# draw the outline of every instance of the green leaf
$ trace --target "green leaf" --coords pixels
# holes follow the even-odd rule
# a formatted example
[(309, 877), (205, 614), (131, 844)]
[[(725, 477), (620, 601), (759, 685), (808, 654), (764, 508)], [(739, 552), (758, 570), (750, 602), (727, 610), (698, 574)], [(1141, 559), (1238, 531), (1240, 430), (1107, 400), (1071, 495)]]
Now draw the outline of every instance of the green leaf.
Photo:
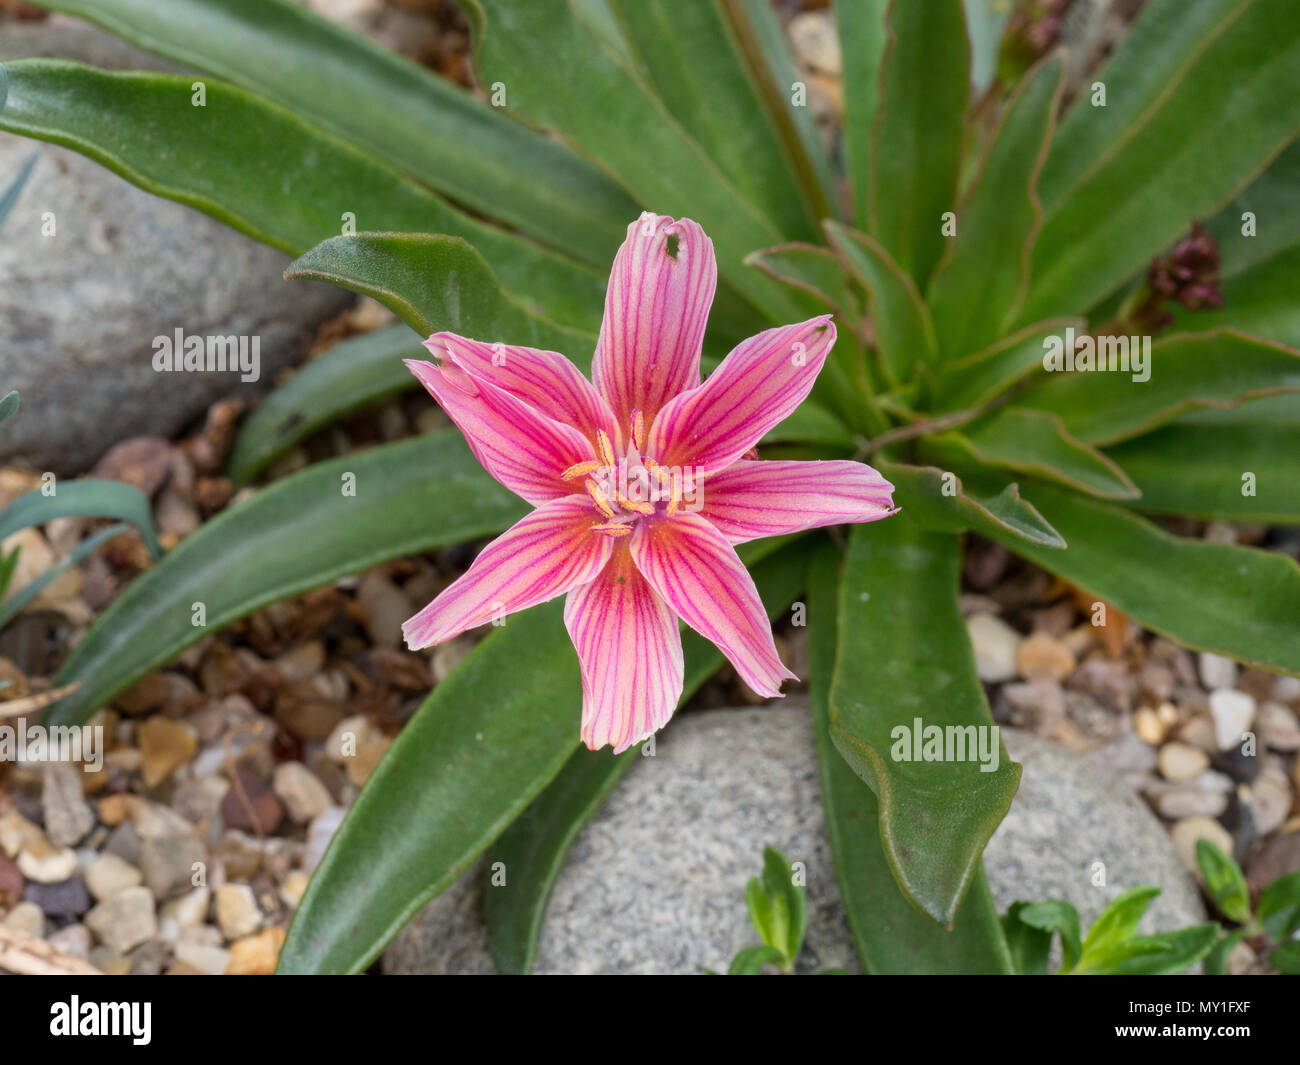
[[(1220, 253), (1220, 276), (1229, 281), (1300, 243), (1300, 139), (1284, 150), (1262, 174), (1218, 214), (1206, 222), (1206, 230), (1216, 243)], [(1253, 234), (1242, 233), (1246, 226), (1243, 216), (1247, 211), (1254, 215)]]
[(1062, 972), (1068, 972), (1074, 969), (1082, 950), (1079, 915), (1073, 905), (1063, 900), (1049, 900), (1033, 904), (1015, 904), (1021, 907), (1016, 912), (1021, 922), (1048, 934), (1049, 938), (1054, 933), (1060, 933), (1063, 955)]
[(1002, 919), (1002, 926), (1013, 961), (1015, 972), (1021, 975), (1046, 975), (1052, 938), (1051, 932), (1033, 926), (1020, 919), (1020, 912), (1031, 904), (1021, 901), (1012, 904)]
[(1291, 873), (1278, 878), (1261, 893), (1256, 908), (1257, 915), (1268, 934), (1274, 941), (1281, 941), (1289, 938), (1300, 929), (1300, 873)]
[[(1206, 331), (1227, 327), (1291, 346), (1300, 348), (1300, 310), (1295, 299), (1295, 279), (1300, 273), (1300, 244), (1296, 244), (1226, 280), (1220, 287), (1224, 305), (1220, 310), (1205, 309), (1191, 312), (1175, 305), (1173, 328), (1185, 331)], [(1291, 209), (1300, 217), (1300, 204)]]
[(1079, 969), (1086, 969), (1091, 961), (1101, 952), (1133, 938), (1140, 920), (1150, 905), (1151, 901), (1161, 893), (1161, 888), (1142, 884), (1123, 893), (1108, 904), (1091, 927), (1083, 943), (1079, 964)]
[(1246, 937), (1246, 929), (1239, 929), (1232, 932), (1223, 934), (1213, 945), (1204, 958), (1203, 969), (1204, 975), (1229, 975), (1228, 959), (1236, 945)]
[(1295, 455), (1300, 454), (1300, 394), (1288, 393), (1249, 402), (1229, 411), (1209, 410), (1189, 414), (1166, 426), (1108, 449), (1108, 453), (1132, 478), (1143, 495), (1132, 506), (1155, 513), (1182, 514), (1197, 518), (1269, 523), (1300, 524), (1300, 480), (1295, 475)]
[(910, 466), (880, 460), (873, 463), (895, 486), (895, 502), (916, 522), (927, 529), (950, 532), (973, 530), (988, 536), (1012, 538), (1050, 550), (1065, 548), (1066, 541), (1032, 504), (1020, 497), (1017, 486), (1012, 483), (995, 496), (982, 497), (971, 494), (956, 475), (931, 466)]
[(764, 945), (746, 948), (738, 953), (733, 960), (728, 970), (728, 975), (758, 975), (765, 964), (781, 965), (784, 960), (784, 956), (780, 950), (771, 946)]
[(623, 27), (625, 37), (661, 101), (737, 190), (789, 235), (810, 238), (816, 236), (816, 213), (795, 178), (791, 162), (766, 107), (762, 90), (743, 59), (738, 39), (728, 24), (728, 13), (746, 19), (744, 11), (721, 0), (698, 0), (687, 5), (666, 0), (613, 0), (613, 7)]
[[(0, 628), (6, 625), (50, 584), (65, 572), (86, 558), (96, 549), (130, 527), (124, 523), (117, 523), (90, 536), (70, 552), (67, 557), (36, 577), (0, 605)], [(20, 548), (16, 548), (4, 561), (4, 572), (0, 584), (0, 598), (5, 594), (18, 558)]]
[[(21, 168), (16, 176), (0, 195), (0, 224), (2, 224), (14, 206), (32, 171), (39, 155), (34, 151)], [(0, 114), (2, 114), (6, 105), (4, 95), (0, 92)], [(0, 79), (7, 79), (4, 65), (0, 64)], [(17, 395), (12, 391), (9, 395)]]
[(402, 360), (428, 357), (417, 336), (406, 326), (398, 325), (342, 341), (295, 372), (286, 382), (275, 389), (241, 426), (228, 463), (229, 475), (238, 483), (245, 484), (277, 457), (344, 414), (419, 384)]
[[(489, 869), (497, 862), (503, 863), (508, 875), (504, 886), (489, 886), (483, 902), (489, 946), (499, 972), (524, 974), (532, 969), (549, 899), (565, 856), (579, 830), (595, 813), (623, 775), (641, 755), (640, 744), (619, 756), (580, 748), (573, 753), (557, 776), (493, 844), (485, 861)], [(782, 547), (779, 540), (764, 540), (741, 546), (740, 552), (751, 569), (761, 596), (772, 618), (783, 612), (798, 595), (806, 577), (805, 542), (796, 540)], [(717, 647), (690, 629), (682, 632), (685, 668), (683, 704), (724, 662)]]
[(1210, 841), (1204, 838), (1196, 840), (1195, 857), (1206, 889), (1221, 912), (1231, 920), (1240, 924), (1250, 920), (1250, 893), (1244, 874), (1238, 864)]
[(486, 637), (432, 693), (402, 730), (338, 829), (294, 916), (277, 968), (281, 974), (363, 972), (406, 922), (426, 902), (449, 886), (559, 772), (576, 748), (581, 691), (578, 666), (562, 620), (562, 602), (557, 601), (512, 617)]
[(1218, 924), (1210, 922), (1184, 929), (1149, 937), (1135, 937), (1098, 952), (1085, 967), (1081, 967), (1077, 972), (1112, 975), (1179, 975), (1209, 954), (1214, 948), (1221, 931)]
[[(1113, 125), (1122, 112), (1093, 106), (1083, 94), (1056, 141), (1069, 159), (1049, 160), (1042, 179), (1048, 214), (1034, 249), (1032, 287), (1020, 315), (1021, 322), (1082, 310), (1101, 300), (1184, 233), (1193, 219), (1214, 213), (1273, 159), (1300, 131), (1300, 23), (1289, 0), (1245, 0), (1216, 22), (1221, 3), (1201, 4), (1187, 22), (1204, 30), (1194, 51), (1180, 53), (1172, 78), (1151, 78), (1170, 65), (1162, 62), (1132, 78), (1119, 72), (1142, 55), (1142, 47), (1118, 54), (1096, 80), (1106, 82), (1112, 69), (1122, 91), (1108, 84), (1107, 99), (1121, 104), (1124, 80), (1141, 82), (1134, 90), (1143, 106), (1126, 124)], [(1170, 4), (1153, 10), (1152, 19), (1183, 19), (1185, 5)], [(1105, 127), (1094, 134), (1086, 131), (1093, 122)], [(1070, 171), (1065, 179), (1053, 178), (1063, 169)], [(1053, 180), (1069, 183), (1063, 193)], [(1175, 32), (1160, 48), (1182, 36)]]
[(499, 341), (561, 351), (594, 351), (594, 339), (588, 334), (559, 326), (529, 313), (502, 291), (482, 257), (467, 243), (454, 237), (375, 233), (335, 237), (320, 243), (288, 266), (285, 278), (326, 281), (372, 297), (385, 304), (422, 337), (445, 329), (488, 342)]
[(811, 294), (817, 301), (837, 314), (848, 317), (856, 316), (860, 312), (842, 263), (830, 250), (822, 246), (798, 242), (791, 242), (749, 253), (744, 262), (778, 281)]
[(917, 364), (926, 365), (935, 361), (936, 341), (930, 316), (915, 283), (880, 244), (867, 235), (829, 221), (824, 224), (828, 236), (850, 272), (868, 290), (871, 319), (875, 329), (875, 341), (887, 377), (896, 385), (909, 381)]
[[(879, 824), (885, 854), (903, 891), (926, 914), (951, 929), (960, 902), (977, 869), (984, 846), (1008, 808), (1019, 781), (1019, 766), (1007, 760), (975, 672), (971, 648), (957, 603), (961, 553), (955, 537), (923, 531), (906, 513), (851, 531), (839, 603), (840, 644), (830, 700), (831, 738), (854, 772), (871, 786), (879, 803)], [(921, 729), (939, 729), (941, 760), (923, 760), (934, 751), (913, 742), (932, 738)]]
[(878, 806), (872, 790), (849, 767), (834, 746), (830, 733), (829, 699), (837, 651), (840, 553), (825, 539), (812, 558), (808, 597), (810, 698), (817, 744), (822, 798), (836, 869), (840, 896), (864, 969), (873, 973), (1010, 973), (1012, 964), (981, 867), (958, 909), (953, 931), (947, 931), (917, 909), (902, 893), (883, 852), (878, 823)]
[(18, 562), (21, 554), (21, 546), (16, 546), (6, 554), (0, 551), (0, 601), (7, 593)]
[[(46, 712), (50, 724), (79, 724), (114, 695), (207, 634), (267, 604), (396, 557), (497, 532), (521, 517), (526, 506), (484, 473), (456, 430), (448, 430), (319, 463), (273, 484), (207, 522), (127, 587), (70, 653), (57, 675), (56, 684), (80, 683), (81, 687)], [(204, 604), (206, 626), (194, 624), (195, 604)]]
[(796, 307), (784, 290), (742, 264), (747, 252), (777, 243), (787, 235), (745, 197), (624, 62), (601, 45), (598, 34), (571, 10), (566, 0), (537, 0), (521, 5), (499, 0), (463, 0), (473, 22), (476, 66), (485, 83), (499, 81), (508, 86), (509, 107), (523, 118), (560, 131), (585, 154), (611, 173), (640, 201), (662, 214), (693, 217), (708, 233), (715, 244), (720, 274), (761, 310), (779, 320)]
[(824, 408), (807, 399), (793, 414), (767, 434), (759, 443), (794, 442), (821, 444), (851, 450), (855, 448), (857, 442), (855, 437), (840, 420)]
[(0, 513), (0, 540), (21, 529), (64, 517), (87, 517), (108, 518), (126, 521), (136, 526), (151, 555), (156, 558), (162, 553), (153, 522), (148, 499), (141, 491), (133, 486), (109, 480), (87, 479), (54, 483), (52, 494), (47, 495), (43, 489), (36, 489), (17, 498)]
[(892, 3), (886, 16), (889, 36), (882, 62), (877, 116), (873, 127), (869, 189), (870, 233), (918, 284), (924, 286), (943, 251), (942, 214), (955, 210), (965, 110), (969, 93), (969, 51), (961, 0), (932, 0), (928, 4)]
[(1121, 467), (1106, 455), (1069, 434), (1058, 416), (1047, 412), (1014, 407), (1006, 407), (957, 431), (927, 440), (928, 446), (935, 449), (951, 449), (956, 455), (988, 465), (1047, 479), (1100, 498), (1133, 499), (1139, 492)]
[[(1059, 414), (1070, 433), (1091, 444), (1110, 444), (1145, 433), (1196, 407), (1231, 407), (1249, 398), (1300, 389), (1300, 351), (1224, 328), (1209, 333), (1173, 334), (1151, 345), (1144, 372), (1149, 372), (1149, 380), (1135, 380), (1132, 372), (1101, 370), (1054, 373), (1016, 399), (1019, 405)], [(1117, 357), (1115, 348), (1098, 348), (1098, 365)], [(1102, 342), (1127, 341), (1130, 347), (1131, 338), (1102, 338)]]
[(1046, 342), (1051, 337), (1063, 338), (1068, 327), (1084, 332), (1085, 320), (1077, 318), (1057, 318), (1027, 326), (995, 342), (985, 349), (946, 363), (938, 382), (938, 410), (943, 411), (979, 407), (991, 401), (1040, 368), (1048, 348)]
[(956, 210), (956, 234), (949, 242), (926, 292), (940, 351), (947, 358), (982, 350), (1002, 336), (1009, 321), (1013, 320), (1029, 284), (1030, 252), (1043, 216), (1036, 192), (1036, 179), (1051, 139), (1056, 108), (1064, 82), (1064, 63), (1055, 55), (1029, 71), (1007, 104), (973, 185)]
[(1276, 948), (1269, 954), (1269, 961), (1280, 973), (1288, 975), (1300, 975), (1300, 941), (1292, 941)]
[(845, 162), (853, 193), (854, 215), (857, 227), (865, 230), (869, 224), (869, 194), (872, 132), (878, 112), (881, 67), (888, 37), (886, 18), (889, 0), (836, 0), (834, 5), (842, 56), (844, 107), (843, 130)]
[(257, 239), (295, 255), (342, 231), (347, 212), (358, 229), (447, 233), (474, 243), (516, 297), (560, 320), (594, 329), (599, 319), (605, 281), (604, 273), (469, 217), (379, 160), (246, 91), (216, 81), (206, 84), (206, 107), (192, 106), (192, 76), (108, 72), (66, 61), (30, 60), (10, 64), (12, 91), (0, 128), (76, 149), (146, 190), (196, 208)]
[[(411, 60), (286, 0), (171, 0), (163, 6), (152, 0), (43, 0), (42, 6), (84, 17), (144, 48), (247, 88), (349, 141), (486, 216), (498, 218), (602, 268), (611, 259), (638, 207), (605, 175), (558, 142), (534, 132)], [(381, 228), (358, 217), (360, 229)]]
[(1300, 566), (1292, 559), (1276, 552), (1181, 538), (1124, 509), (1043, 484), (1035, 487), (1035, 501), (1044, 516), (1069, 543), (1065, 551), (1048, 550), (994, 529), (989, 534), (1010, 549), (1129, 615), (1140, 625), (1193, 649), (1226, 655), (1269, 670), (1300, 674)]
[(18, 412), (20, 403), (19, 394), (16, 390), (11, 390), (0, 399), (0, 422), (3, 422)]
[[(762, 879), (762, 891), (770, 902), (769, 911), (779, 912), (780, 920), (766, 941), (781, 951), (791, 969), (802, 947), (807, 923), (804, 886), (795, 883), (792, 865), (782, 853), (769, 846), (764, 848), (764, 865)], [(751, 905), (751, 916), (755, 913)]]

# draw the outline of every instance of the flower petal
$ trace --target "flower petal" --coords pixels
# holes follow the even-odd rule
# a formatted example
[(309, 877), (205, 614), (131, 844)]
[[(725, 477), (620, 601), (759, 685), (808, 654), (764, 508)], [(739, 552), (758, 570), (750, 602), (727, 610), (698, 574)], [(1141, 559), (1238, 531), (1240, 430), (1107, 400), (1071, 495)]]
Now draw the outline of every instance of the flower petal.
[(534, 505), (556, 498), (582, 492), (581, 482), (565, 481), (561, 474), (574, 465), (595, 458), (593, 446), (577, 429), (553, 420), (493, 383), (475, 378), (453, 363), (442, 366), (419, 360), (405, 360), (408, 366), (466, 437), (471, 449), (488, 472), (503, 485)]
[(802, 323), (770, 329), (737, 345), (702, 385), (671, 400), (659, 413), (650, 429), (643, 452), (663, 465), (693, 469), (700, 474), (728, 467), (757, 444), (762, 436), (794, 411), (810, 391), (837, 335), (830, 315), (824, 315)]
[(716, 527), (731, 544), (830, 525), (875, 521), (898, 512), (892, 501), (893, 485), (867, 464), (846, 460), (814, 461), (742, 460), (701, 480), (700, 489), (701, 506), (698, 513)]
[(430, 604), (403, 624), (403, 632), (409, 649), (415, 650), (440, 643), (474, 627), (555, 598), (594, 579), (609, 561), (613, 539), (590, 530), (601, 519), (584, 497), (570, 496), (545, 503), (486, 546), (480, 553), (469, 570), (438, 595)]
[(565, 622), (579, 657), (583, 683), (582, 740), (592, 750), (611, 745), (616, 755), (649, 736), (669, 721), (683, 690), (684, 662), (676, 615), (652, 589), (631, 562), (624, 542), (620, 542), (610, 563), (593, 582), (570, 592), (566, 602)]
[(515, 345), (491, 344), (466, 338), (450, 332), (433, 334), (423, 345), (439, 360), (450, 360), (478, 380), (490, 382), (553, 419), (572, 426), (594, 443), (598, 428), (614, 434), (616, 422), (605, 400), (573, 363), (561, 353)]
[(641, 523), (628, 541), (634, 563), (653, 589), (694, 629), (717, 645), (749, 686), (762, 697), (778, 697), (781, 680), (797, 678), (781, 664), (774, 643), (771, 626), (753, 580), (729, 543), (715, 527), (697, 514), (681, 513), (670, 519)]
[(699, 384), (700, 355), (707, 319), (716, 286), (717, 270), (712, 242), (695, 222), (685, 218), (678, 220), (646, 213), (628, 227), (627, 236), (614, 261), (607, 291), (603, 321), (593, 363), (593, 380), (624, 430), (630, 423), (632, 410), (641, 409), (648, 425), (660, 408), (674, 396)]

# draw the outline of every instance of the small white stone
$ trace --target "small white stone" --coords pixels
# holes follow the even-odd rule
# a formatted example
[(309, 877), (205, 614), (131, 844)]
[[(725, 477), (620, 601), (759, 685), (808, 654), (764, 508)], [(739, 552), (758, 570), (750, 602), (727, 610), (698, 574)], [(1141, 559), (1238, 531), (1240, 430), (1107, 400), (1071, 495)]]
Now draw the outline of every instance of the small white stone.
[(230, 953), (226, 949), (184, 936), (176, 944), (174, 952), (175, 959), (209, 975), (223, 975), (229, 965)]
[(87, 867), (84, 874), (85, 882), (92, 896), (98, 901), (102, 901), (121, 891), (142, 884), (142, 876), (141, 871), (113, 853), (106, 852), (97, 856)]
[(5, 926), (41, 938), (45, 936), (45, 915), (38, 904), (28, 901), (18, 903), (5, 917), (3, 922)]
[(75, 851), (69, 848), (52, 848), (47, 846), (38, 850), (24, 850), (17, 858), (17, 866), (27, 878), (42, 883), (56, 883), (68, 879), (77, 869), (77, 859)]
[(282, 800), (291, 819), (298, 824), (309, 823), (333, 805), (333, 800), (325, 784), (302, 763), (290, 761), (283, 763), (276, 768), (273, 780), (273, 788), (277, 796)]
[(211, 895), (209, 887), (201, 886), (194, 888), (182, 895), (165, 903), (160, 912), (161, 916), (174, 921), (183, 930), (201, 925), (206, 918)]
[(1009, 680), (1017, 676), (1017, 655), (1023, 640), (1019, 633), (995, 616), (985, 613), (973, 614), (965, 620), (973, 650), (977, 674), (983, 682), (999, 682)]
[(158, 932), (153, 893), (144, 887), (132, 887), (119, 892), (96, 906), (86, 915), (84, 923), (107, 948), (123, 955), (139, 944), (153, 937)]
[(1209, 694), (1209, 704), (1219, 750), (1227, 750), (1239, 745), (1245, 732), (1249, 730), (1255, 716), (1256, 706), (1254, 698), (1246, 693), (1229, 689), (1218, 689)]
[(1161, 747), (1158, 757), (1158, 763), (1161, 774), (1167, 780), (1175, 782), (1189, 781), (1198, 776), (1208, 768), (1209, 760), (1205, 752), (1187, 744), (1176, 742), (1170, 742)]
[(84, 959), (88, 956), (92, 943), (90, 931), (83, 925), (76, 922), (52, 933), (47, 940), (51, 947), (63, 954), (70, 956)]
[(1199, 676), (1205, 689), (1232, 689), (1236, 683), (1238, 670), (1236, 662), (1229, 658), (1208, 652), (1201, 652), (1198, 657)]
[(218, 923), (225, 938), (231, 942), (257, 931), (262, 922), (262, 915), (251, 887), (245, 884), (226, 883), (215, 892), (215, 909)]

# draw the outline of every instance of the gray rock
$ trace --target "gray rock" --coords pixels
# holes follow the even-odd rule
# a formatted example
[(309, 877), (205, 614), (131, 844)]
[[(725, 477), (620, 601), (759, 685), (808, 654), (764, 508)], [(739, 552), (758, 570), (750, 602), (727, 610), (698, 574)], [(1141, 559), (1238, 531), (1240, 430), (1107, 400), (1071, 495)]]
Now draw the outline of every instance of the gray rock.
[[(800, 968), (858, 967), (849, 931), (840, 907), (821, 803), (810, 720), (806, 707), (789, 702), (774, 708), (687, 713), (658, 738), (656, 754), (636, 765), (576, 841), (557, 883), (539, 948), (537, 971), (584, 973), (689, 973), (724, 968), (738, 950), (756, 942), (743, 902), (745, 883), (760, 871), (762, 848), (769, 843), (807, 866), (808, 936)], [(1196, 890), (1184, 872), (1165, 831), (1143, 803), (1083, 759), (1026, 733), (1003, 729), (1007, 748), (1025, 766), (1020, 793), (986, 851), (985, 868), (1000, 911), (1018, 899), (1066, 898), (1078, 908), (1086, 928), (1109, 900), (1135, 884), (1152, 883), (1165, 888), (1143, 921), (1145, 931), (1183, 927), (1205, 918)], [(384, 955), (386, 972), (492, 972), (478, 911), (484, 876), (476, 867), (418, 914)], [(1105, 886), (1095, 886), (1098, 861), (1105, 865)]]
[[(35, 168), (0, 232), (0, 381), (22, 393), (22, 411), (0, 433), (0, 461), (17, 460), (41, 470), (72, 474), (88, 468), (113, 442), (136, 435), (174, 433), (223, 395), (250, 399), (269, 386), (277, 369), (290, 364), (297, 344), (350, 301), (351, 295), (331, 286), (283, 281), (287, 257), (181, 205), (152, 196), (73, 151), (0, 133), (0, 188), (6, 188), (33, 152), (39, 153)], [(40, 56), (75, 59), (110, 68), (158, 69), (166, 66), (90, 27), (57, 17), (44, 23), (5, 23), (0, 42), (0, 61)], [(254, 384), (231, 372), (160, 373), (153, 370), (153, 337), (172, 336), (179, 327), (187, 335), (260, 336), (260, 378)], [(54, 213), (55, 236), (42, 235), (43, 215)]]
[(88, 833), (95, 823), (94, 815), (85, 799), (82, 788), (82, 775), (77, 766), (64, 762), (47, 764), (43, 777), (42, 806), (46, 835), (54, 844), (64, 847), (74, 846)]

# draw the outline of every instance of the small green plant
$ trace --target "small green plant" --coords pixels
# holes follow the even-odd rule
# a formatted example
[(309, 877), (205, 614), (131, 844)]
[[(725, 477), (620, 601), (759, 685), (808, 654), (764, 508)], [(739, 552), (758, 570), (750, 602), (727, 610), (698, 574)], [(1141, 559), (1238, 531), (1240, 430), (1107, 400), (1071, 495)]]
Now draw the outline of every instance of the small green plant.
[(1228, 957), (1238, 943), (1248, 941), (1261, 952), (1267, 952), (1268, 961), (1282, 974), (1300, 974), (1300, 941), (1295, 937), (1300, 930), (1300, 873), (1289, 873), (1277, 879), (1261, 892), (1254, 907), (1244, 874), (1237, 862), (1208, 840), (1199, 839), (1196, 846), (1196, 859), (1207, 892), (1222, 915), (1238, 927), (1225, 931), (1205, 960), (1205, 973), (1210, 974), (1226, 974)]

